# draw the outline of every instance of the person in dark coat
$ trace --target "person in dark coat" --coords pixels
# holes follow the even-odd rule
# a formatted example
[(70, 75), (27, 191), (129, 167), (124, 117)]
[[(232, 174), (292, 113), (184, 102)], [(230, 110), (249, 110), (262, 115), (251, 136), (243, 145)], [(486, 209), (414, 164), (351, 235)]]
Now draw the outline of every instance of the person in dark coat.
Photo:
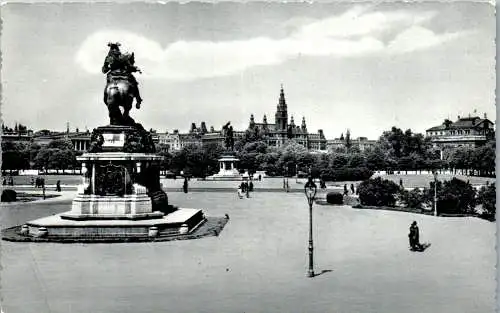
[(322, 189), (326, 189), (326, 184), (322, 176), (320, 179), (320, 188)]
[(249, 191), (252, 192), (254, 188), (253, 182), (251, 180), (249, 183)]
[(355, 189), (354, 184), (351, 183), (350, 187), (352, 194), (355, 194)]
[(56, 185), (56, 190), (57, 192), (61, 192), (61, 184), (60, 180), (57, 180)]
[(348, 195), (348, 191), (347, 184), (345, 184), (344, 187), (344, 196), (347, 196)]
[(419, 241), (419, 229), (416, 221), (413, 221), (410, 227), (408, 236), (409, 238), (409, 243), (412, 250), (420, 250), (422, 247)]
[(188, 193), (188, 181), (187, 177), (184, 178), (183, 189), (184, 193)]

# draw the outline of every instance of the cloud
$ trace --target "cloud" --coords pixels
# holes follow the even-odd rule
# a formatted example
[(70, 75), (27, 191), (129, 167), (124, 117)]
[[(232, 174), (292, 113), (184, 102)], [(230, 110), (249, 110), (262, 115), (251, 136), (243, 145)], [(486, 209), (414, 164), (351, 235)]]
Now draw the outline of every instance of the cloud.
[[(89, 36), (81, 45), (76, 56), (76, 62), (88, 73), (99, 73), (102, 61), (107, 52), (106, 42), (111, 38), (122, 43), (124, 51), (135, 51), (137, 64), (142, 68), (145, 77), (179, 80), (190, 80), (236, 74), (252, 67), (279, 64), (299, 56), (356, 57), (381, 53), (407, 53), (432, 47), (456, 38), (461, 34), (438, 34), (420, 25), (436, 16), (434, 12), (422, 12), (417, 14), (406, 11), (382, 12), (370, 12), (369, 7), (357, 7), (340, 15), (300, 24), (287, 38), (275, 39), (264, 37), (256, 37), (245, 40), (229, 41), (175, 41), (164, 49), (158, 42), (134, 33), (116, 30), (106, 30), (97, 32)], [(380, 38), (382, 34), (401, 30), (386, 46)]]
[(388, 44), (387, 49), (390, 53), (406, 53), (429, 48), (431, 47), (436, 46), (464, 35), (464, 33), (448, 33), (440, 35), (436, 34), (430, 30), (420, 26), (414, 26), (408, 29), (407, 29), (399, 34)]

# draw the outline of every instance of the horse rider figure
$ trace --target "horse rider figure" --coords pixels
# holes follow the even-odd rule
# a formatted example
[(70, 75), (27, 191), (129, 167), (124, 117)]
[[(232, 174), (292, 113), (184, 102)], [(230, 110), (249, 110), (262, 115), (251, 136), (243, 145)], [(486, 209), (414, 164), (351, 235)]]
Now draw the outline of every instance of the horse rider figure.
[[(120, 50), (120, 43), (111, 43), (107, 43), (110, 48), (108, 54), (105, 59), (102, 69), (102, 73), (107, 74), (107, 84), (113, 81), (114, 78), (125, 77), (129, 81), (133, 88), (133, 93), (137, 103), (136, 104), (137, 108), (139, 108), (142, 101), (139, 92), (138, 83), (136, 79), (132, 73), (139, 72), (137, 73), (142, 73), (139, 68), (135, 64), (135, 58), (134, 53), (130, 54), (128, 53), (122, 54)], [(106, 102), (106, 91), (104, 97), (104, 102)]]

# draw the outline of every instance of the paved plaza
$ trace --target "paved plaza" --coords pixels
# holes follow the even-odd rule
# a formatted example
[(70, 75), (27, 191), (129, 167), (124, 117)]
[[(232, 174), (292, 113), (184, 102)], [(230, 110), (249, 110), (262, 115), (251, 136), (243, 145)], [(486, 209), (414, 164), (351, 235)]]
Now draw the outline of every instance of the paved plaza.
[[(398, 212), (358, 210), (345, 206), (314, 206), (315, 271), (322, 274), (311, 279), (306, 277), (307, 265), (308, 211), (304, 194), (269, 192), (252, 194), (250, 199), (238, 199), (236, 193), (198, 192), (183, 193), (169, 192), (170, 202), (179, 206), (199, 208), (212, 217), (229, 214), (230, 220), (219, 236), (195, 240), (149, 243), (91, 244), (17, 243), (2, 241), (2, 288), (3, 310), (10, 313), (51, 312), (190, 312), (454, 312), (494, 312), (495, 274), (495, 224), (475, 218), (441, 218)], [(58, 201), (1, 205), (2, 227), (14, 226), (28, 220), (68, 210), (70, 203), (65, 197)], [(408, 248), (408, 228), (413, 219), (419, 223), (422, 242), (429, 242), (433, 245), (423, 253), (410, 252)]]

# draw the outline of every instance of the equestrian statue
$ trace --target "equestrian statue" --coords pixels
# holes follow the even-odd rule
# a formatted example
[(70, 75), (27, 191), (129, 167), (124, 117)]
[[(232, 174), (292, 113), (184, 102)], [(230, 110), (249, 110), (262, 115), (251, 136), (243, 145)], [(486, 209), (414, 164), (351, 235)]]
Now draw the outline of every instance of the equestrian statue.
[[(139, 68), (135, 65), (135, 58), (134, 53), (121, 53), (120, 48), (120, 43), (108, 43), (109, 51), (106, 57), (102, 68), (102, 72), (107, 75), (107, 81), (104, 93), (104, 102), (108, 108), (111, 125), (123, 125), (132, 126), (136, 125), (135, 121), (130, 117), (129, 112), (132, 108), (134, 97), (136, 100), (136, 108), (139, 109), (142, 101), (139, 92), (138, 83), (133, 74), (134, 72), (142, 73)], [(120, 107), (124, 108), (122, 114)]]

